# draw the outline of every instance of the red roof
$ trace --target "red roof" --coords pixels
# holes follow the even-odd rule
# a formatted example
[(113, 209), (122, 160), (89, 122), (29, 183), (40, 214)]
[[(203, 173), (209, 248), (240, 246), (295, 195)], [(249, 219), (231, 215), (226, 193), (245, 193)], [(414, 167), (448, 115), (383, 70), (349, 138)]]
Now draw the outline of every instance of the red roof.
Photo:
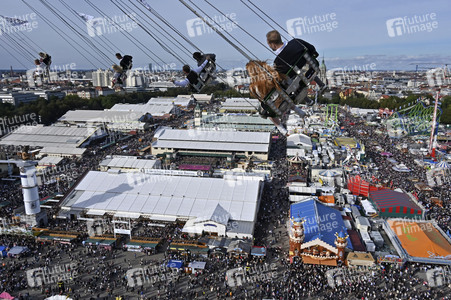
[(366, 252), (366, 248), (362, 243), (360, 239), (359, 234), (354, 230), (352, 230), (348, 229), (347, 232), (351, 241), (353, 248), (354, 251), (359, 251)]

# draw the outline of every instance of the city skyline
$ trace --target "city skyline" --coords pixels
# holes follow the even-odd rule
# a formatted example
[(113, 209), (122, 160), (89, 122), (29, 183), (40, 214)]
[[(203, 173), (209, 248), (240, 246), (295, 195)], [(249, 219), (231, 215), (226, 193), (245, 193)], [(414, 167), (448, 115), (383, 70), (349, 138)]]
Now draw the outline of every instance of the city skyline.
[[(1, 23), (3, 45), (0, 49), (0, 69), (30, 69), (34, 67), (32, 58), (36, 49), (42, 50), (52, 55), (53, 66), (75, 65), (73, 69), (86, 69), (109, 68), (116, 60), (113, 54), (120, 51), (134, 56), (134, 66), (143, 68), (151, 63), (158, 66), (176, 65), (175, 69), (181, 69), (182, 63), (195, 64), (189, 54), (199, 48), (203, 53), (217, 53), (219, 66), (228, 69), (244, 66), (248, 60), (224, 40), (178, 1), (155, 2), (146, 1), (156, 12), (171, 23), (186, 39), (181, 38), (149, 12), (137, 1), (124, 1), (117, 7), (115, 2), (102, 0), (94, 2), (94, 8), (86, 2), (68, 3), (64, 1), (44, 1), (31, 6), (29, 1), (4, 3), (2, 16), (26, 20), (27, 24), (13, 27), (5, 26), (8, 20)], [(312, 43), (325, 61), (328, 68), (361, 67), (372, 64), (375, 70), (403, 70), (414, 71), (417, 65), (441, 66), (451, 62), (449, 51), (451, 44), (451, 36), (447, 30), (451, 22), (446, 16), (451, 12), (445, 0), (433, 1), (433, 5), (418, 1), (363, 3), (356, 1), (347, 1), (339, 5), (329, 0), (313, 4), (293, 3), (287, 0), (274, 3), (266, 0), (259, 2), (259, 7), (281, 26), (283, 30), (274, 25), (286, 39), (290, 39), (289, 34)], [(274, 54), (266, 45), (265, 33), (273, 29), (251, 11), (246, 5), (256, 10), (252, 2), (236, 0), (228, 3), (199, 1), (193, 2), (207, 19), (238, 40), (233, 42), (253, 58), (272, 61)], [(95, 7), (100, 7), (103, 13), (114, 20), (126, 33), (128, 38), (116, 30), (115, 26), (101, 16)], [(128, 12), (160, 42), (157, 42), (123, 12)], [(77, 33), (68, 28), (66, 22), (76, 29)], [(161, 37), (168, 35), (164, 30), (174, 36), (167, 39)], [(154, 18), (144, 17), (143, 11)], [(92, 43), (96, 48), (91, 49), (87, 43)], [(87, 23), (80, 18), (84, 13)], [(59, 28), (53, 30), (48, 23)], [(265, 16), (266, 21), (272, 24), (271, 20)], [(171, 55), (172, 50), (177, 57)], [(59, 35), (55, 30), (61, 30)]]

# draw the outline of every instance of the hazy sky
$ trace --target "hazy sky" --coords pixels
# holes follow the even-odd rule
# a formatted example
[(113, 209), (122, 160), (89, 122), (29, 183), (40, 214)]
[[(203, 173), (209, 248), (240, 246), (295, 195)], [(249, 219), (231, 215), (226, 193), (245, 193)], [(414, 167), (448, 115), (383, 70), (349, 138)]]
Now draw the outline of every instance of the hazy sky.
[[(325, 59), (328, 68), (341, 67), (367, 69), (399, 69), (414, 70), (417, 63), (425, 67), (433, 63), (444, 64), (451, 63), (451, 6), (449, 0), (420, 1), (416, 0), (383, 0), (379, 1), (361, 0), (321, 0), (311, 1), (289, 0), (252, 0), (255, 4), (291, 34), (310, 42)], [(2, 32), (0, 39), (0, 68), (33, 68), (33, 58), (38, 50), (44, 50), (52, 56), (53, 66), (62, 69), (69, 67), (76, 68), (107, 68), (117, 61), (114, 54), (120, 51), (133, 56), (134, 67), (147, 67), (149, 63), (172, 66), (181, 67), (182, 62), (195, 65), (188, 52), (194, 52), (194, 48), (151, 14), (136, 0), (90, 0), (103, 14), (114, 19), (124, 30), (125, 35), (115, 31), (115, 26), (101, 19), (95, 19), (89, 23), (74, 15), (74, 11), (98, 18), (103, 16), (84, 0), (0, 0), (1, 6), (0, 16), (28, 19), (28, 27), (22, 26), (23, 31), (11, 33), (11, 28), (0, 25)], [(247, 59), (207, 26), (198, 20), (194, 14), (177, 0), (147, 0), (148, 4), (189, 40), (206, 53), (217, 53), (217, 63), (222, 67), (244, 67)], [(281, 29), (274, 25), (268, 26), (239, 0), (208, 0), (251, 35), (245, 33), (203, 0), (191, 0), (211, 18), (215, 19), (222, 27), (247, 48), (245, 52), (260, 59), (272, 60), (275, 56), (266, 45), (265, 34), (272, 29)], [(119, 7), (135, 14), (138, 22), (160, 41), (178, 55), (180, 59), (174, 57), (113, 4), (120, 2)], [(79, 32), (74, 32), (49, 9), (43, 3), (47, 3), (62, 17)], [(47, 24), (46, 20), (60, 30), (61, 36)], [(177, 44), (163, 29), (167, 31), (183, 45)], [(146, 11), (150, 18), (137, 9), (134, 5)], [(89, 48), (89, 42), (101, 50)], [(163, 35), (158, 32), (148, 24), (155, 26)], [(280, 30), (286, 38), (290, 38), (288, 34)], [(71, 12), (63, 3), (75, 10)], [(152, 20), (164, 28), (158, 28)], [(143, 46), (131, 38), (136, 38)], [(259, 44), (253, 37), (265, 45)], [(39, 14), (35, 15), (34, 8)], [(249, 4), (248, 0), (242, 1)]]

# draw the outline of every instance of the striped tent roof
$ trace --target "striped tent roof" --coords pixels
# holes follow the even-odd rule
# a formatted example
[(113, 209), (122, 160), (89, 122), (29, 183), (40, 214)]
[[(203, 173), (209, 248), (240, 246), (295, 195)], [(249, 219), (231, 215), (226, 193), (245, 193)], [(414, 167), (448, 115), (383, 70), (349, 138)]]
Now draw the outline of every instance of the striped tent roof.
[(370, 191), (369, 196), (374, 203), (381, 209), (399, 206), (405, 207), (416, 210), (420, 210), (420, 208), (410, 199), (408, 195), (404, 193), (398, 192), (388, 189), (383, 189), (385, 190)]
[(436, 165), (436, 168), (449, 169), (451, 169), (450, 165), (445, 161), (442, 161)]

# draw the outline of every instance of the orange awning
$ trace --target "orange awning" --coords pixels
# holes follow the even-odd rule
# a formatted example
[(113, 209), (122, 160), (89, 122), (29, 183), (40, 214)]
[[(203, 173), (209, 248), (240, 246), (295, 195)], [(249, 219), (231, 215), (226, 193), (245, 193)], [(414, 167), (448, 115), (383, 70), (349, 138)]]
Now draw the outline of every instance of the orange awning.
[(428, 258), (444, 258), (451, 259), (451, 245), (431, 223), (419, 222), (410, 222), (387, 220), (388, 223), (397, 236), (404, 248), (410, 256)]
[(318, 198), (321, 202), (326, 203), (334, 204), (335, 203), (335, 199), (333, 195), (326, 195), (324, 196), (319, 196)]

